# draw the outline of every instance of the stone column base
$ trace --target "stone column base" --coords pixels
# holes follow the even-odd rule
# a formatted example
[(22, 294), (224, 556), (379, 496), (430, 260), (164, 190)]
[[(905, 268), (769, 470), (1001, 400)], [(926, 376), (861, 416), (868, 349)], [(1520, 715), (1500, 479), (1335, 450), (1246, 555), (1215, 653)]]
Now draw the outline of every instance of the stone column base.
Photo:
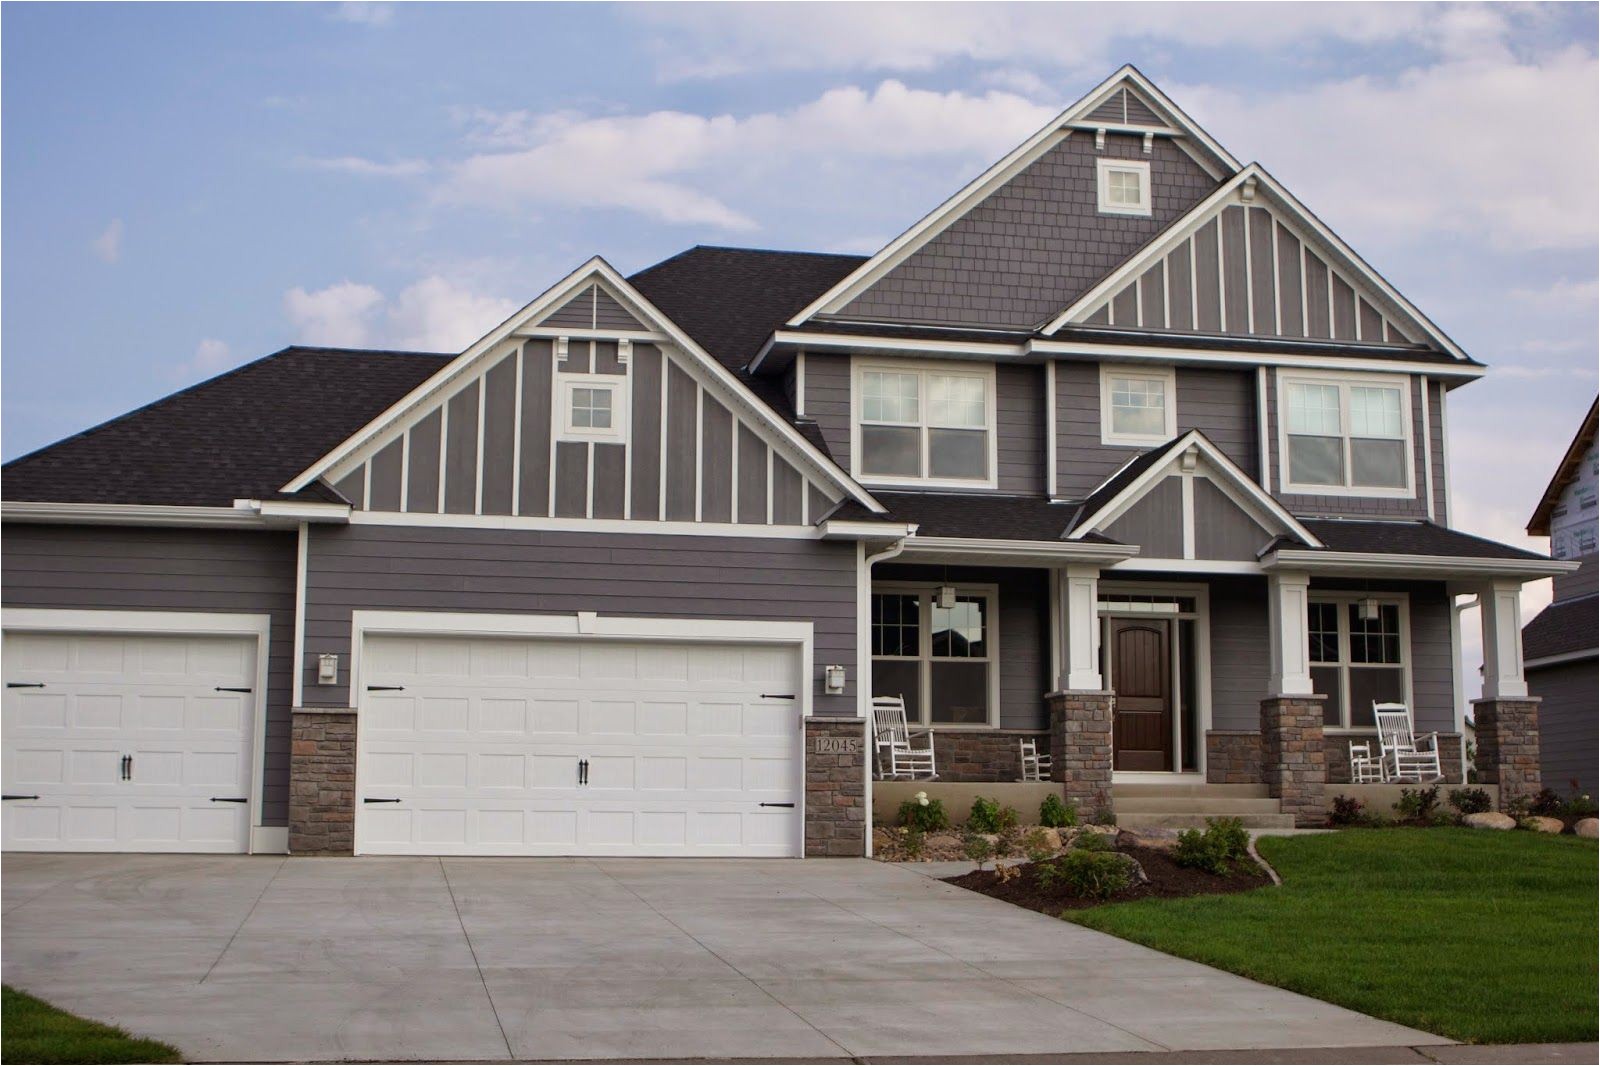
[(811, 717), (805, 719), (805, 788), (804, 853), (806, 857), (860, 857), (866, 854), (868, 823), (866, 795), (869, 750), (866, 741), (866, 721), (857, 717), (828, 718)]
[(1261, 764), (1261, 734), (1255, 731), (1210, 730), (1205, 733), (1207, 783), (1220, 784), (1257, 784), (1262, 781)]
[(1075, 805), (1082, 819), (1091, 819), (1101, 812), (1110, 813), (1112, 806), (1112, 723), (1115, 699), (1115, 692), (1061, 691), (1047, 695), (1051, 723), (1050, 750), (1052, 758), (1051, 780), (1063, 783), (1063, 798)]
[(1472, 700), (1475, 729), (1475, 764), (1479, 783), (1498, 785), (1502, 810), (1521, 800), (1530, 799), (1543, 788), (1538, 727), (1539, 697)]
[(1323, 705), (1326, 697), (1318, 695), (1281, 695), (1264, 698), (1261, 703), (1261, 772), (1271, 797), (1279, 799), (1283, 813), (1293, 815), (1297, 826), (1310, 827), (1325, 824), (1326, 754), (1323, 735)]
[(291, 735), (289, 829), (289, 853), (297, 855), (352, 855), (355, 794), (356, 714), (348, 710), (295, 709), (292, 714)]

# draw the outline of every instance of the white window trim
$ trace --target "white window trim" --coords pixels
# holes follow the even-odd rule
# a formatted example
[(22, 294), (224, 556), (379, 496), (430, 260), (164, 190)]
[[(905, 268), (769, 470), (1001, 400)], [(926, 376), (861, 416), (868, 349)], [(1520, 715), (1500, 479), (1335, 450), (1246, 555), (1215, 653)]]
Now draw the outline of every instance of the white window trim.
[[(1307, 599), (1307, 604), (1332, 603), (1339, 606), (1337, 615), (1340, 663), (1334, 664), (1313, 661), (1309, 653), (1310, 625), (1307, 619), (1308, 669), (1336, 667), (1340, 670), (1340, 725), (1323, 727), (1326, 735), (1376, 735), (1375, 727), (1352, 726), (1352, 708), (1350, 704), (1349, 662), (1350, 636), (1348, 606), (1364, 599), (1375, 599), (1381, 605), (1396, 605), (1399, 610), (1400, 662), (1403, 699), (1415, 718), (1412, 642), (1409, 613), (1409, 594), (1358, 591), (1352, 592), (1311, 591)], [(1354, 664), (1363, 667), (1369, 664)]]
[[(604, 443), (627, 443), (627, 428), (630, 422), (628, 375), (574, 374), (557, 372), (554, 394), (557, 410), (552, 424), (559, 427), (557, 439), (567, 441), (590, 441)], [(612, 394), (612, 426), (608, 428), (580, 427), (572, 425), (573, 392), (579, 388), (605, 389)]]
[[(1177, 436), (1175, 371), (1174, 367), (1154, 368), (1134, 367), (1116, 363), (1101, 363), (1099, 380), (1102, 444), (1112, 446), (1135, 446), (1143, 448), (1155, 444), (1163, 444)], [(1118, 433), (1113, 430), (1112, 379), (1118, 377), (1137, 380), (1160, 381), (1163, 385), (1165, 401), (1163, 433), (1155, 435)]]
[[(1148, 161), (1141, 161), (1102, 157), (1097, 160), (1097, 204), (1099, 213), (1143, 217), (1150, 217), (1152, 213), (1152, 191), (1150, 185), (1150, 165)], [(1136, 206), (1121, 204), (1113, 204), (1109, 202), (1108, 176), (1111, 171), (1130, 171), (1139, 173), (1142, 203)]]
[[(1403, 375), (1359, 375), (1294, 371), (1278, 373), (1276, 401), (1278, 448), (1277, 463), (1280, 492), (1293, 495), (1374, 498), (1414, 499), (1416, 495), (1415, 479), (1416, 451), (1414, 436), (1411, 379)], [(1353, 387), (1397, 388), (1401, 395), (1402, 440), (1405, 447), (1405, 485), (1394, 488), (1315, 485), (1299, 485), (1290, 480), (1287, 392), (1290, 384), (1332, 385), (1340, 388), (1340, 414), (1345, 478), (1352, 477), (1349, 389)]]
[[(851, 474), (861, 484), (881, 487), (904, 486), (909, 487), (932, 486), (977, 489), (997, 487), (996, 373), (994, 365), (897, 359), (890, 361), (852, 360), (851, 416)], [(974, 479), (894, 476), (865, 474), (862, 470), (862, 436), (864, 393), (864, 374), (870, 371), (896, 373), (915, 373), (919, 375), (919, 421), (915, 424), (921, 428), (921, 462), (923, 471), (927, 469), (928, 457), (927, 430), (929, 426), (925, 382), (928, 373), (981, 378), (985, 389), (986, 477)], [(875, 425), (912, 425), (907, 423), (873, 421)]]
[[(998, 584), (934, 582), (872, 581), (870, 589), (865, 648), (868, 662), (889, 661), (919, 663), (919, 706), (906, 708), (910, 725), (943, 731), (999, 728), (1000, 713), (999, 669), (1001, 652)], [(979, 596), (986, 600), (985, 620), (988, 654), (982, 658), (936, 660), (941, 662), (952, 661), (986, 662), (989, 667), (987, 674), (988, 704), (986, 721), (982, 723), (936, 723), (931, 720), (931, 689), (932, 639), (931, 610), (934, 592), (942, 584), (953, 584), (958, 596)], [(870, 596), (880, 593), (919, 594), (919, 647), (917, 657), (872, 655)]]

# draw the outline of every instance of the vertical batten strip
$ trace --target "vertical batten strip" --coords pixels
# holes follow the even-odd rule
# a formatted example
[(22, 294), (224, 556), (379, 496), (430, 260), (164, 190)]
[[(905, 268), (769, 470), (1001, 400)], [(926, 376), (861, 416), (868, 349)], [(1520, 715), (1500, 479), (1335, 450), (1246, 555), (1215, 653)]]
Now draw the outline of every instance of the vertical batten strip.
[(672, 361), (667, 349), (664, 345), (660, 347), (661, 355), (660, 359), (659, 458), (658, 508), (658, 520), (665, 520), (668, 490), (667, 481), (667, 452), (669, 412), (667, 387)]
[(519, 515), (521, 502), (521, 476), (524, 351), (526, 344), (519, 344), (514, 356), (515, 362), (514, 379), (515, 395), (513, 407), (512, 454), (512, 478), (511, 515)]
[(474, 508), (473, 513), (481, 515), (483, 511), (485, 425), (487, 401), (487, 371), (479, 375), (477, 382), (478, 399), (477, 404), (476, 459), (476, 474)]

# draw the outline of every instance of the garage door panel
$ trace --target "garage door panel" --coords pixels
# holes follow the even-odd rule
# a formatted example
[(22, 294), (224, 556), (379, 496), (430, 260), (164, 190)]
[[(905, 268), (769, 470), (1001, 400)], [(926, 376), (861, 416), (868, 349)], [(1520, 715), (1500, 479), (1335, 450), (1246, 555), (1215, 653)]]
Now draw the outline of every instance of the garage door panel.
[(242, 637), (7, 632), (5, 665), (8, 683), (43, 684), (44, 688), (6, 689), (4, 695), (4, 772), (8, 794), (38, 795), (38, 800), (7, 801), (4, 807), (4, 845), (9, 850), (94, 851), (242, 852), (248, 848), (250, 805), (215, 801), (249, 796), (254, 693), (218, 693), (216, 688), (254, 688), (256, 640)]
[[(356, 847), (364, 853), (525, 854), (793, 855), (799, 852), (798, 794), (800, 785), (798, 702), (770, 697), (795, 694), (799, 679), (798, 655), (794, 647), (439, 638), (439, 651), (427, 639), (372, 637), (362, 655), (365, 663), (416, 663), (412, 673), (363, 671), (363, 685), (404, 686), (404, 698), (374, 692), (363, 707), (359, 730), (361, 797), (399, 800), (398, 804), (359, 804)], [(431, 708), (449, 703), (460, 729), (426, 728)], [(444, 668), (442, 673), (421, 672), (428, 662)], [(587, 762), (587, 783), (580, 783), (580, 761)], [(762, 808), (761, 802), (796, 804), (792, 807)], [(414, 721), (395, 709), (416, 707)], [(527, 678), (513, 676), (526, 663)]]

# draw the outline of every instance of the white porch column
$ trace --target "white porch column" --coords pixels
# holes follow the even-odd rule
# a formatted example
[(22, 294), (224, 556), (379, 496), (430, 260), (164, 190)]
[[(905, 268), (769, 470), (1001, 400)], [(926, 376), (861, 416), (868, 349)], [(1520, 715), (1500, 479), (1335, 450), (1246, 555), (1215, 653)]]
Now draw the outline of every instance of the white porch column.
[(1062, 675), (1058, 679), (1058, 685), (1063, 691), (1100, 692), (1103, 688), (1100, 666), (1100, 628), (1098, 614), (1098, 566), (1072, 565), (1057, 570), (1059, 619), (1061, 643), (1060, 660)]
[(1523, 670), (1520, 611), (1520, 582), (1497, 580), (1484, 585), (1479, 593), (1484, 661), (1483, 674), (1483, 699), (1521, 699), (1529, 696)]
[(1308, 638), (1308, 597), (1309, 575), (1304, 573), (1272, 573), (1268, 580), (1270, 674), (1268, 695), (1309, 695), (1314, 693), (1310, 672)]

